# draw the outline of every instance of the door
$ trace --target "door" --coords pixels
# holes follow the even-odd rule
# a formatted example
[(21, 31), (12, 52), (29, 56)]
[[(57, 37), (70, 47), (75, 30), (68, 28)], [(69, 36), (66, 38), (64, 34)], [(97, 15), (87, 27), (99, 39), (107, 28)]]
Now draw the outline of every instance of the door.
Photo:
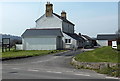
[(63, 47), (62, 42), (62, 37), (58, 36), (57, 39), (57, 43), (56, 41), (57, 44), (56, 45), (57, 49), (62, 49), (62, 45)]
[(108, 46), (112, 46), (112, 41), (108, 41)]

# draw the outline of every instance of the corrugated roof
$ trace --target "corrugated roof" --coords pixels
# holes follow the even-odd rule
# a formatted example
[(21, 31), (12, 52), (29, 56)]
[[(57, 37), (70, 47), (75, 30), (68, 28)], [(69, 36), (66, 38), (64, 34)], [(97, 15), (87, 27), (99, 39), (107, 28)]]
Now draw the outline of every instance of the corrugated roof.
[(84, 39), (80, 36), (75, 33), (72, 33), (74, 34), (63, 32), (66, 34), (76, 40), (83, 41)]
[(98, 40), (114, 40), (118, 38), (118, 35), (116, 34), (98, 34), (97, 37)]
[(60, 28), (53, 28), (49, 29), (26, 29), (26, 30), (22, 35), (22, 37), (32, 37), (35, 36), (33, 37), (40, 36), (63, 36), (63, 35)]

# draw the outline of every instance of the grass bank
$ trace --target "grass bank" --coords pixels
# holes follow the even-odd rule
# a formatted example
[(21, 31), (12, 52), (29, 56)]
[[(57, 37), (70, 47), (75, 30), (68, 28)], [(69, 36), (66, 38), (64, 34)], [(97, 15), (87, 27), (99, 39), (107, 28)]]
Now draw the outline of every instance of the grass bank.
[(120, 51), (120, 45), (117, 46), (118, 49), (116, 50)]
[(2, 53), (2, 57), (1, 55), (0, 57), (5, 58), (10, 58), (21, 57), (34, 56), (38, 56), (50, 54), (61, 52), (66, 51), (64, 50), (10, 50), (12, 51), (4, 52)]
[(120, 66), (114, 66), (112, 67), (108, 67), (96, 70), (95, 71), (102, 74), (106, 74), (110, 76), (120, 77)]
[[(107, 62), (116, 63), (120, 63), (120, 59), (119, 61), (120, 55), (120, 51), (118, 51), (114, 49), (113, 49), (109, 46), (107, 47), (98, 48), (96, 49), (91, 51), (85, 52), (76, 56), (75, 55), (75, 60), (82, 62)], [(120, 65), (116, 65), (111, 67), (108, 66), (101, 69), (96, 69), (86, 68), (78, 66), (77, 68), (80, 69), (89, 69), (94, 70), (99, 73), (104, 74), (106, 74), (110, 76), (120, 77)], [(81, 68), (78, 68), (79, 67)]]
[(76, 56), (75, 59), (76, 60), (82, 62), (107, 62), (118, 63), (119, 62), (120, 63), (119, 59), (117, 58), (120, 58), (119, 51), (116, 50), (111, 48), (110, 46), (106, 47), (98, 48), (96, 49), (91, 51), (85, 52)]

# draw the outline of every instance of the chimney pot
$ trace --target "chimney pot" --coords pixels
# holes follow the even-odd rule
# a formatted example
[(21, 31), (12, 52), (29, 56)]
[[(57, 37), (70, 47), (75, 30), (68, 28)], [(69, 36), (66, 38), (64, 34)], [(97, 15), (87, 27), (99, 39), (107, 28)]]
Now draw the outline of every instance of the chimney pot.
[(81, 36), (81, 33), (78, 33), (79, 36)]
[(61, 17), (64, 18), (66, 18), (66, 12), (64, 11), (61, 12)]

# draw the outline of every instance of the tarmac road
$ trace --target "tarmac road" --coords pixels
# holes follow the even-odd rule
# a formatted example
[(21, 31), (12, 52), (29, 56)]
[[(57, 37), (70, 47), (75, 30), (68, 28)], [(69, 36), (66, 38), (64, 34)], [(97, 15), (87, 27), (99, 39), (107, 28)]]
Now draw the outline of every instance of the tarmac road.
[[(74, 55), (79, 54), (83, 51), (80, 50), (76, 50), (78, 51), (73, 52), (75, 51), (69, 51), (65, 53), (49, 55), (42, 56), (38, 56), (26, 58), (18, 59), (7, 60), (2, 62), (2, 78), (5, 79), (78, 79), (80, 80), (78, 81), (82, 81), (79, 79), (86, 79), (85, 81), (87, 81), (87, 79), (115, 79), (117, 79), (113, 77), (109, 77), (105, 75), (96, 73), (96, 72), (90, 70), (82, 69), (75, 69), (70, 63), (71, 59)], [(88, 80), (91, 81), (93, 80)]]

